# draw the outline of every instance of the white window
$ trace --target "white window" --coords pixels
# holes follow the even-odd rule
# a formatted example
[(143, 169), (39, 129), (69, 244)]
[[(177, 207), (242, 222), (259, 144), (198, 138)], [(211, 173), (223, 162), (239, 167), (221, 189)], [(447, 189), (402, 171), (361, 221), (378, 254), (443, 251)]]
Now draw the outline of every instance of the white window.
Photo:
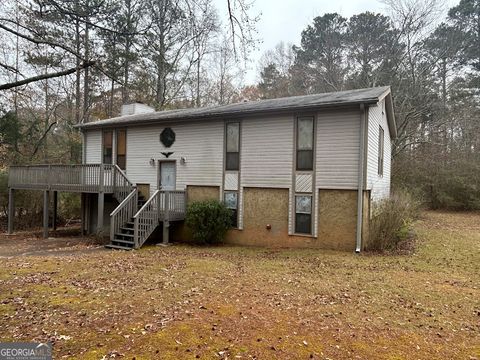
[(378, 175), (383, 176), (384, 158), (384, 131), (382, 127), (380, 125), (379, 130), (378, 150)]
[(313, 140), (314, 118), (310, 116), (311, 117), (299, 117), (297, 120), (297, 138), (296, 161), (296, 169), (301, 171), (302, 170), (313, 170)]
[(312, 230), (312, 195), (295, 195), (295, 232), (301, 234), (311, 234)]

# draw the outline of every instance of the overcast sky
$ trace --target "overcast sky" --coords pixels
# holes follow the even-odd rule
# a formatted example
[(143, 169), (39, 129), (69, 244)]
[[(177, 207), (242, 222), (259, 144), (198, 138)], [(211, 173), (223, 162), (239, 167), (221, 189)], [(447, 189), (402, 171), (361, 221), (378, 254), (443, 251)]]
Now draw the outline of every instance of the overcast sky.
[[(259, 49), (254, 52), (251, 56), (252, 61), (249, 65), (249, 69), (245, 80), (249, 84), (254, 83), (257, 79), (257, 63), (263, 52), (272, 48), (281, 41), (299, 44), (302, 30), (311, 23), (314, 17), (321, 15), (325, 13), (336, 12), (345, 17), (350, 17), (351, 15), (367, 11), (386, 13), (385, 6), (382, 2), (374, 0), (264, 0), (255, 0), (251, 13), (252, 15), (261, 14), (260, 19), (257, 25), (258, 33), (258, 37), (261, 42), (258, 46)], [(222, 18), (225, 18), (227, 11), (226, 4), (228, 0), (214, 0), (217, 7)], [(460, 0), (446, 0), (448, 8), (456, 5)]]

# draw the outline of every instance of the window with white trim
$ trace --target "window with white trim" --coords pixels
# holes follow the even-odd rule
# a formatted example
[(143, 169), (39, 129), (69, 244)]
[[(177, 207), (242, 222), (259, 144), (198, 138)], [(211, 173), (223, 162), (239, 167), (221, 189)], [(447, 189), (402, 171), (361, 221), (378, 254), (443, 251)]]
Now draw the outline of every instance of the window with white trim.
[(238, 122), (226, 123), (226, 151), (225, 166), (225, 170), (239, 170), (239, 150), (240, 146), (239, 142), (240, 138), (240, 125)]
[(297, 132), (296, 161), (296, 169), (300, 171), (306, 171), (313, 170), (313, 153), (314, 131), (314, 118), (311, 116), (302, 116), (297, 119)]
[(116, 164), (121, 168), (119, 169), (125, 170), (126, 168), (126, 130), (124, 129), (120, 129), (122, 130), (117, 130), (116, 149)]
[(225, 205), (231, 212), (231, 226), (235, 228), (239, 227), (238, 226), (238, 192), (236, 191), (225, 191), (224, 194), (224, 201)]
[(312, 230), (312, 195), (295, 195), (295, 233), (302, 234), (311, 234)]
[(112, 164), (113, 156), (113, 133), (112, 129), (107, 131), (103, 131), (102, 148), (102, 163), (105, 164)]
[(378, 174), (379, 176), (383, 176), (384, 164), (384, 130), (380, 125), (379, 127), (379, 131), (378, 150)]

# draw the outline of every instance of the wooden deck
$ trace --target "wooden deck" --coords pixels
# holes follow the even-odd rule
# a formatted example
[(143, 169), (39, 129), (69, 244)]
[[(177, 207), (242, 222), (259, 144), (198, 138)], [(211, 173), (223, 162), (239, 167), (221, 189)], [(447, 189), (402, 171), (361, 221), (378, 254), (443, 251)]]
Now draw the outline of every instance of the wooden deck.
[(12, 189), (43, 190), (88, 193), (97, 193), (101, 192), (106, 193), (118, 194), (121, 200), (130, 192), (133, 186), (121, 169), (117, 165), (99, 164), (83, 164), (81, 165), (42, 165), (20, 166), (11, 166), (9, 172), (8, 187)]
[(99, 164), (83, 164), (81, 165), (46, 165), (14, 166), (10, 167), (8, 183), (9, 191), (9, 215), (8, 232), (13, 233), (13, 220), (15, 212), (14, 201), (14, 189), (44, 191), (44, 237), (48, 237), (49, 192), (54, 194), (54, 219), (56, 218), (57, 204), (57, 191), (82, 193), (82, 230), (84, 226), (84, 206), (83, 193), (98, 193), (97, 220), (97, 232), (102, 233), (104, 209), (104, 195), (110, 193), (120, 203), (110, 215), (110, 237), (114, 248), (140, 248), (158, 225), (163, 224), (164, 242), (168, 242), (168, 230), (170, 221), (184, 221), (186, 208), (186, 191), (170, 191), (158, 190), (147, 199), (142, 202), (139, 198), (139, 193), (137, 188), (117, 165)]

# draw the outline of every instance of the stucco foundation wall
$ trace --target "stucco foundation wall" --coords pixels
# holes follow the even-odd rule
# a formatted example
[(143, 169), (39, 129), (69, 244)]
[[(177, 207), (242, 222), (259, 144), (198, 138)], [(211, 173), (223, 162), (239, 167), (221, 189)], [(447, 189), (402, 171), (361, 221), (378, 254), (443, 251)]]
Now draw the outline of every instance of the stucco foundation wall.
[(353, 190), (324, 190), (319, 190), (318, 217), (318, 240), (324, 248), (339, 250), (355, 251), (355, 247), (357, 210), (357, 191)]
[[(295, 235), (288, 235), (289, 193), (289, 189), (267, 188), (247, 188), (243, 189), (244, 198), (243, 205), (244, 217), (243, 230), (229, 230), (226, 237), (226, 243), (233, 244), (255, 246), (282, 247), (296, 247), (330, 249), (346, 251), (355, 251), (356, 227), (357, 191), (353, 190), (319, 190), (318, 217), (318, 237)], [(219, 187), (188, 186), (187, 190), (188, 202), (219, 198)], [(191, 234), (183, 224), (177, 224), (172, 229), (172, 239), (178, 241), (191, 241)], [(368, 235), (369, 192), (364, 192), (364, 229), (363, 236)], [(268, 224), (272, 226), (270, 230), (266, 229)]]
[[(230, 230), (227, 234), (226, 242), (232, 244), (263, 246), (295, 246), (295, 239), (288, 236), (288, 221), (289, 193), (289, 189), (258, 188), (244, 188), (243, 195), (243, 230)], [(266, 229), (267, 224), (271, 224), (271, 230)]]
[(218, 186), (195, 186), (187, 185), (187, 202), (189, 203), (198, 201), (211, 200), (213, 199), (218, 200), (220, 199), (220, 190)]

